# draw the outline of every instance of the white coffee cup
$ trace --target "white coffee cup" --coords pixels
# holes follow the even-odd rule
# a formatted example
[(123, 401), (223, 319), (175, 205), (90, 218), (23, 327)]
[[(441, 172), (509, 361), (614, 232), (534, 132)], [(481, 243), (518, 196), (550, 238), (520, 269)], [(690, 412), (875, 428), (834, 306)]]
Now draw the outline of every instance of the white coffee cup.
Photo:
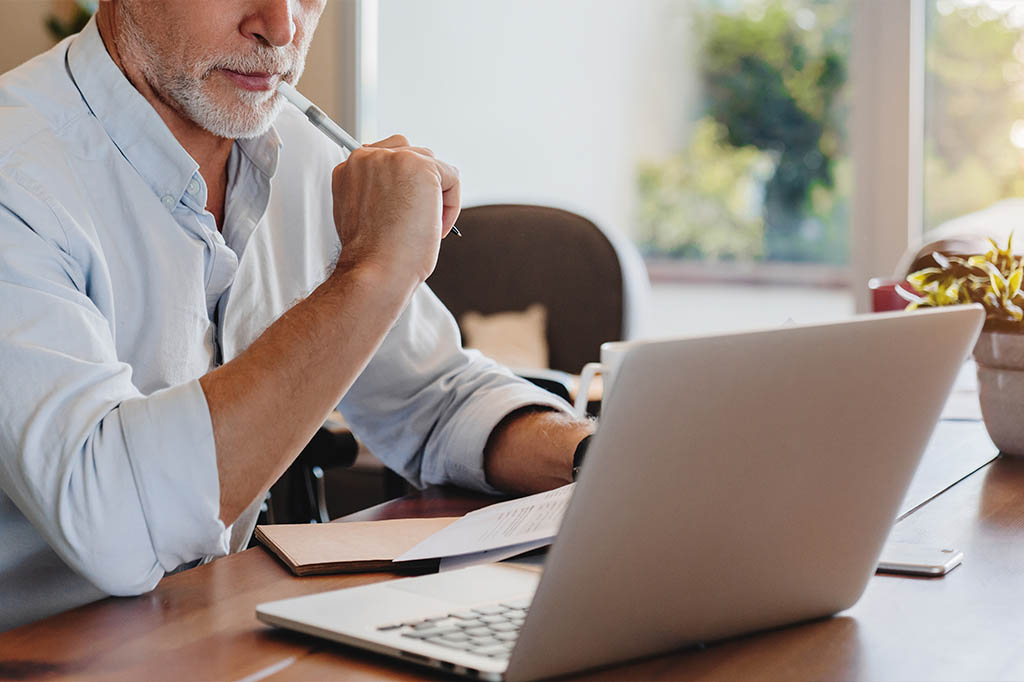
[(589, 390), (595, 376), (601, 376), (603, 384), (602, 402), (608, 398), (619, 368), (627, 352), (631, 349), (643, 343), (642, 341), (619, 341), (602, 343), (600, 352), (601, 362), (588, 363), (582, 368), (574, 406), (574, 410), (577, 416), (582, 417), (586, 415), (589, 399)]

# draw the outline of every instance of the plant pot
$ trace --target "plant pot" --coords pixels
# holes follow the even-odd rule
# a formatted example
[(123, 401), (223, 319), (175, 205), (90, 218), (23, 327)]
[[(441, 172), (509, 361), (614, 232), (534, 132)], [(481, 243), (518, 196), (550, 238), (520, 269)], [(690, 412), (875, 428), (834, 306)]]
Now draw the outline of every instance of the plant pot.
[(1009, 455), (1024, 455), (1024, 333), (984, 332), (980, 337), (974, 351), (978, 374), (979, 396), (984, 423), (991, 438), (1000, 451)]

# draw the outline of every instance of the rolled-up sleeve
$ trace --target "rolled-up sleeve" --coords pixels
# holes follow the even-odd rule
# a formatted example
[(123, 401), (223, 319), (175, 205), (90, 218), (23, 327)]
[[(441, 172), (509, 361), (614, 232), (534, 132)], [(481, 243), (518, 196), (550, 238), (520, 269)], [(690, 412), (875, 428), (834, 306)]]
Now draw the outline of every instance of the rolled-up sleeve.
[(356, 434), (383, 461), (417, 487), (446, 483), (496, 493), (486, 481), (483, 458), (484, 448), (492, 431), (505, 416), (522, 407), (537, 405), (568, 412), (570, 407), (557, 397), (521, 379), (478, 352), (463, 350), (456, 321), (425, 284), (415, 294), (413, 299), (363, 373), (348, 392), (339, 407)]
[(61, 244), (59, 225), (51, 218), (41, 231), (39, 222), (47, 223), (44, 213), (26, 218), (24, 212), (0, 206), (0, 486), (66, 563), (106, 593), (118, 595), (138, 594), (153, 588), (165, 572), (204, 556), (226, 553), (228, 536), (219, 517), (219, 488), (212, 428), (205, 398), (197, 380), (144, 396), (132, 383), (132, 368), (117, 358), (111, 320), (106, 319), (88, 296), (89, 275)]

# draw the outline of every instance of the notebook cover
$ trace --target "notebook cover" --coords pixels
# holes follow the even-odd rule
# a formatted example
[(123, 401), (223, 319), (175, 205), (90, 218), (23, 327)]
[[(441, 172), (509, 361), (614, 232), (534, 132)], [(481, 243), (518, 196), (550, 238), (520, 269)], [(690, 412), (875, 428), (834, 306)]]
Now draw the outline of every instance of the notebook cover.
[(393, 563), (392, 559), (404, 553), (429, 536), (455, 521), (457, 517), (441, 517), (319, 524), (281, 524), (256, 526), (255, 537), (289, 567), (294, 574), (300, 576), (336, 573), (391, 571), (396, 572), (423, 572), (437, 569), (438, 559)]

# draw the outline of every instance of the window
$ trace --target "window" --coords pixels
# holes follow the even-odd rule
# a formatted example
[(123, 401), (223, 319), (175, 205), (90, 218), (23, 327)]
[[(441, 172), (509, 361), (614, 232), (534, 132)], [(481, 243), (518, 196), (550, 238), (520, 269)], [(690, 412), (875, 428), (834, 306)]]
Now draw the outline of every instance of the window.
[(924, 229), (935, 229), (945, 222), (988, 207), (1001, 200), (1024, 195), (1024, 3), (993, 0), (930, 0), (927, 5), (926, 90), (924, 153)]
[(692, 4), (694, 57), (688, 67), (696, 70), (701, 93), (683, 146), (644, 164), (639, 168), (637, 240), (650, 256), (691, 261), (847, 264), (848, 256), (849, 213), (852, 177), (846, 130), (849, 89), (850, 16), (848, 2), (833, 0), (700, 0)]

